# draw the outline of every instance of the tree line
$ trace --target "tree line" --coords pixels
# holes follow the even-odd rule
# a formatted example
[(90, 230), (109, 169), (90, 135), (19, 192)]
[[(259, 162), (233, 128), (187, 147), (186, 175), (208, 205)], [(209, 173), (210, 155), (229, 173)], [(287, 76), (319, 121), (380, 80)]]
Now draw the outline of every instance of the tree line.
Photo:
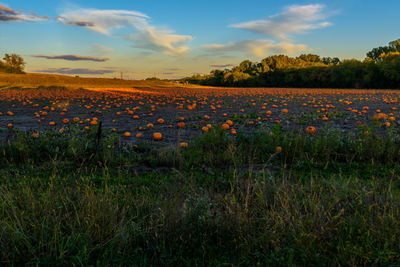
[(0, 72), (13, 73), (24, 73), (24, 68), (25, 64), (24, 59), (20, 56), (16, 54), (5, 54), (2, 61), (1, 59), (0, 62)]
[(263, 59), (259, 62), (253, 62), (246, 60), (231, 69), (219, 70), (212, 70), (210, 74), (202, 75), (195, 75), (183, 79), (180, 81), (196, 84), (216, 86), (239, 87), (295, 87), (318, 88), (400, 88), (400, 38), (398, 40), (391, 42), (386, 46), (374, 48), (366, 54), (367, 57), (362, 61), (354, 59), (344, 60), (340, 60), (336, 57), (322, 57), (312, 54), (304, 54), (297, 57), (291, 57), (284, 55), (274, 55)]

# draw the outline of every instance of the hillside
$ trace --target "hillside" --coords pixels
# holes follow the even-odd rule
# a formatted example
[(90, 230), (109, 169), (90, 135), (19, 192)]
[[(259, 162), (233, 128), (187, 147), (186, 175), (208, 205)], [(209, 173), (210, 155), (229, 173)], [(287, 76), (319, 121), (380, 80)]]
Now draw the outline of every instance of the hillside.
[(31, 88), (55, 86), (71, 88), (71, 89), (80, 88), (103, 88), (107, 87), (116, 88), (127, 88), (131, 87), (140, 88), (152, 88), (157, 87), (161, 88), (178, 87), (198, 87), (200, 86), (188, 85), (184, 85), (171, 82), (161, 81), (128, 80), (104, 78), (89, 78), (75, 77), (63, 75), (31, 73), (23, 74), (18, 74), (0, 73), (0, 87), (4, 88), (11, 87), (16, 87)]

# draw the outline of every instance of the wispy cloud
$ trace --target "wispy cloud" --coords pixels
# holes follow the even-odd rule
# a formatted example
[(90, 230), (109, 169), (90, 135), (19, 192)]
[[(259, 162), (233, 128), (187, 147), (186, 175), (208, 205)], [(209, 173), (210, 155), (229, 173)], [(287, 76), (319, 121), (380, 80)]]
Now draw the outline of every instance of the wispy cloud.
[(32, 57), (50, 59), (56, 59), (72, 61), (88, 61), (103, 62), (109, 60), (109, 58), (100, 58), (88, 56), (70, 55), (57, 55), (53, 56), (43, 55), (32, 55)]
[(65, 12), (56, 18), (57, 20), (65, 24), (83, 27), (95, 32), (107, 35), (110, 35), (118, 29), (126, 28), (130, 28), (134, 30), (135, 33), (119, 35), (128, 40), (132, 41), (134, 47), (163, 53), (164, 54), (174, 56), (179, 56), (184, 54), (189, 50), (189, 46), (181, 45), (192, 40), (192, 36), (175, 34), (169, 30), (160, 29), (154, 26), (149, 24), (150, 17), (140, 12), (125, 10), (108, 10), (86, 9), (78, 9)]
[(12, 21), (16, 22), (27, 21), (38, 21), (43, 20), (49, 18), (46, 16), (39, 16), (37, 15), (33, 12), (27, 13), (23, 11), (17, 11), (13, 9), (0, 4), (0, 23), (3, 22), (12, 22)]
[(310, 49), (306, 45), (300, 44), (294, 44), (285, 42), (281, 43), (277, 43), (272, 40), (242, 40), (244, 41), (233, 42), (226, 44), (212, 44), (204, 46), (204, 49), (211, 52), (244, 52), (251, 55), (258, 57), (264, 57), (271, 52), (277, 54), (294, 54), (294, 53), (310, 51)]
[(179, 35), (173, 34), (169, 31), (163, 30), (159, 30), (152, 26), (148, 26), (141, 30), (137, 34), (127, 35), (124, 38), (133, 42), (134, 44), (133, 46), (137, 48), (146, 49), (163, 53), (164, 54), (172, 56), (179, 56), (184, 54), (189, 50), (189, 46), (178, 46), (176, 45), (188, 42), (192, 40), (192, 36), (183, 35)]
[(226, 68), (233, 67), (236, 65), (234, 64), (211, 64), (210, 67), (217, 68)]
[(149, 17), (142, 13), (136, 11), (120, 10), (109, 10), (87, 9), (76, 9), (67, 11), (57, 17), (57, 20), (65, 24), (79, 26), (87, 28), (93, 31), (108, 35), (110, 34), (112, 30), (124, 27), (131, 26), (135, 26), (146, 23), (146, 21)]
[(47, 68), (49, 69), (36, 70), (36, 72), (43, 73), (61, 74), (78, 75), (99, 75), (113, 73), (116, 71), (112, 70), (92, 69), (84, 68)]
[(113, 49), (102, 45), (100, 44), (94, 44), (90, 47), (90, 51), (92, 54), (99, 55), (104, 55), (109, 53), (114, 50)]
[(260, 35), (264, 35), (278, 38), (284, 40), (288, 40), (290, 34), (296, 34), (303, 33), (309, 30), (325, 27), (331, 25), (331, 23), (323, 20), (328, 16), (322, 12), (326, 6), (318, 4), (313, 4), (311, 5), (293, 5), (288, 7), (281, 13), (270, 16), (265, 20), (257, 20), (231, 25), (229, 27), (247, 30)]

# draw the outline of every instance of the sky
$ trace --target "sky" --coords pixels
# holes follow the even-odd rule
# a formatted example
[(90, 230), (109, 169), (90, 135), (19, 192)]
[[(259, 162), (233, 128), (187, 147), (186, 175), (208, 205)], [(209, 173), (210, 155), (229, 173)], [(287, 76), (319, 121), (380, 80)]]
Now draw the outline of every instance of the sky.
[(374, 47), (383, 46), (389, 42), (400, 38), (400, 20), (398, 14), (400, 7), (400, 0), (327, 0), (323, 1), (221, 0), (185, 1), (179, 0), (117, 0), (113, 1), (97, 0), (74, 1), (64, 0), (0, 0), (0, 55), (7, 53), (15, 53), (20, 55), (26, 60), (26, 71), (97, 77), (121, 77), (128, 79), (141, 79), (149, 77), (176, 79), (195, 74), (205, 74), (214, 69), (231, 68), (246, 59), (257, 61), (275, 54), (285, 54), (293, 57), (305, 53), (317, 54), (323, 57), (331, 57), (364, 59), (366, 53)]

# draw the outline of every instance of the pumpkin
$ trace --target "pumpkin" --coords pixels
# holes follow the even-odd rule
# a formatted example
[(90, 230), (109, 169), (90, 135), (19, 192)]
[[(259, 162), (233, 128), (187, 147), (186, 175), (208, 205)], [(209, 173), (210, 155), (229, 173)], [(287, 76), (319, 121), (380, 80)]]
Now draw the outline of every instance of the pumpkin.
[(282, 151), (282, 147), (281, 146), (277, 146), (275, 149), (276, 152), (281, 152)]
[(310, 134), (315, 134), (316, 132), (316, 128), (312, 126), (308, 126), (306, 130), (307, 133)]
[(185, 127), (185, 123), (184, 122), (180, 122), (177, 124), (178, 128), (184, 128)]
[(204, 132), (208, 132), (209, 130), (209, 128), (205, 126), (203, 127), (202, 128), (203, 133)]
[(157, 132), (153, 134), (153, 139), (156, 141), (162, 140), (162, 134), (158, 132)]
[(164, 124), (164, 119), (161, 118), (156, 121), (160, 124)]
[(180, 147), (184, 147), (184, 148), (188, 147), (188, 143), (186, 142), (181, 142), (180, 145)]

